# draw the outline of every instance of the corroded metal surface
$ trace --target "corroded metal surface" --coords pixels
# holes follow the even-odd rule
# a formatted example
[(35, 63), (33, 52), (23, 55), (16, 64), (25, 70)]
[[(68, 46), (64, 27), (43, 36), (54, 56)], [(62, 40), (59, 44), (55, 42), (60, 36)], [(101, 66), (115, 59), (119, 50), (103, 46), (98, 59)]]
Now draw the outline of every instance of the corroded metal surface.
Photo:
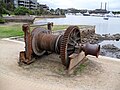
[(25, 48), (25, 53), (24, 51), (20, 52), (20, 60), (18, 61), (23, 62), (27, 64), (31, 63), (31, 61), (32, 57), (31, 59), (32, 51), (31, 38), (31, 34), (29, 24), (24, 24), (22, 28), (23, 28), (24, 34)]
[(61, 58), (63, 65), (67, 66), (68, 68), (69, 66), (69, 60), (70, 62), (69, 56), (73, 53), (75, 53), (75, 46), (81, 42), (80, 37), (80, 32), (78, 27), (76, 26), (71, 26), (69, 27), (68, 27), (64, 34), (61, 44), (60, 52)]
[(60, 49), (60, 42), (62, 41), (60, 41), (62, 37), (62, 35), (54, 35), (50, 34), (48, 30), (46, 30), (43, 28), (35, 28), (32, 32), (32, 38), (33, 36), (32, 41), (32, 47), (35, 54), (40, 56), (41, 54), (40, 55), (41, 51), (46, 51), (44, 50), (58, 53), (60, 52), (59, 47)]
[(39, 49), (38, 42), (38, 36), (41, 34), (49, 34), (49, 31), (44, 29), (45, 28), (37, 28), (33, 29), (33, 31), (31, 32), (32, 38), (32, 42), (31, 40), (32, 44), (32, 49), (35, 54), (39, 56), (43, 55), (46, 51), (44, 50)]
[(82, 45), (82, 49), (85, 53), (85, 56), (90, 55), (92, 55), (98, 57), (100, 49), (100, 45), (94, 44), (95, 45), (91, 44), (87, 43), (88, 44), (84, 44)]
[(52, 32), (53, 23), (48, 23), (47, 25), (47, 29), (51, 31)]
[[(25, 34), (24, 38), (25, 40), (25, 51), (20, 52), (20, 62), (23, 62), (29, 64), (31, 61), (32, 63), (32, 57), (34, 57), (34, 55), (40, 56), (46, 53), (47, 51), (52, 52), (59, 54), (63, 65), (65, 65), (68, 70), (71, 68), (72, 68), (78, 64), (80, 62), (82, 62), (83, 58), (87, 55), (92, 55), (98, 57), (99, 52), (100, 48), (100, 46), (98, 45), (93, 45), (86, 43), (88, 44), (81, 44), (81, 33), (78, 27), (76, 26), (70, 26), (68, 27), (63, 35), (53, 35), (50, 30), (47, 30), (43, 28), (36, 28), (31, 31), (33, 32), (30, 32), (29, 25), (25, 24), (24, 26), (23, 24), (23, 30)], [(73, 59), (75, 58), (71, 58), (71, 56), (73, 56), (76, 55), (77, 57), (81, 57), (79, 61), (78, 59), (77, 61), (76, 57), (74, 62)], [(51, 27), (49, 25), (51, 25), (49, 22), (48, 25), (49, 28), (47, 29), (51, 29)], [(82, 55), (83, 53), (84, 55), (84, 56)], [(93, 32), (94, 34), (94, 31)]]

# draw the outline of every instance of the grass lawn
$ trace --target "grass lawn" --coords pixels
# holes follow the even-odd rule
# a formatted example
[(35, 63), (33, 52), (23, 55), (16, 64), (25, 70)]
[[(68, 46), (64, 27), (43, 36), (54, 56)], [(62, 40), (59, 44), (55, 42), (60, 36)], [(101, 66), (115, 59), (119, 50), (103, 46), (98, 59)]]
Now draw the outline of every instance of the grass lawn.
[(22, 27), (22, 25), (0, 25), (0, 38), (4, 38), (16, 36), (23, 36)]
[(69, 25), (54, 25), (52, 30), (54, 31), (55, 30), (62, 30), (67, 29)]
[[(0, 38), (5, 38), (19, 36), (23, 36), (24, 32), (23, 34), (22, 28), (22, 24), (16, 24), (12, 25), (0, 25)], [(52, 30), (62, 30), (67, 28), (69, 26), (67, 25), (54, 25)], [(31, 31), (33, 28), (32, 26), (32, 28)]]

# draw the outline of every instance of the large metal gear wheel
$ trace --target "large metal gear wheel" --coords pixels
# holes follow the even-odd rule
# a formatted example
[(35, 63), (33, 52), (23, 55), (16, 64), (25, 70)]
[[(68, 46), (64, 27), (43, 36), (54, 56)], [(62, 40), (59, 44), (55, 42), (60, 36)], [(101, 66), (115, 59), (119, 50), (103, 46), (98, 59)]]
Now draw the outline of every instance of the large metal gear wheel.
[(80, 32), (79, 28), (76, 26), (69, 26), (65, 32), (62, 39), (60, 49), (60, 55), (63, 65), (65, 65), (68, 69), (70, 62), (70, 58), (69, 57), (71, 54), (75, 52), (75, 47), (81, 43)]

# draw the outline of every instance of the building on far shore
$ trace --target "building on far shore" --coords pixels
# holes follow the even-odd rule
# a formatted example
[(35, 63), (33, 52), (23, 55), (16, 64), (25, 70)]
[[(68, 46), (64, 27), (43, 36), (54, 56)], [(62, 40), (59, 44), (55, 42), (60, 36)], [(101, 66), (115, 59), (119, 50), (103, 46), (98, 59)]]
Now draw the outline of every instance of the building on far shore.
[(23, 6), (29, 9), (37, 9), (37, 0), (3, 0), (3, 2), (8, 3), (10, 2), (13, 3), (14, 7), (16, 8), (20, 6)]
[(109, 11), (107, 11), (107, 3), (105, 1), (105, 6), (106, 7), (102, 8), (103, 6), (101, 1), (101, 4), (100, 9), (90, 10), (89, 9), (89, 13), (102, 14), (106, 14), (111, 12)]
[(42, 8), (43, 9), (47, 11), (49, 11), (49, 7), (45, 4), (41, 4), (37, 3), (37, 8), (40, 9)]

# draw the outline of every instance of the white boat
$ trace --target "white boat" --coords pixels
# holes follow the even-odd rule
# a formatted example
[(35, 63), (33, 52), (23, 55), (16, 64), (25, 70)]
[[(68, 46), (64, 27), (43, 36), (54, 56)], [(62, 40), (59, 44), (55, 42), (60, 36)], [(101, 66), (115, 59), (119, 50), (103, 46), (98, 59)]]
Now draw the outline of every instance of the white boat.
[(90, 15), (88, 11), (85, 13), (83, 13), (83, 16), (90, 16)]
[(111, 12), (107, 14), (104, 15), (107, 17), (114, 17), (115, 15)]
[(76, 13), (76, 16), (82, 16), (84, 15), (80, 13)]
[(110, 18), (106, 17), (103, 17), (104, 20), (108, 20)]

